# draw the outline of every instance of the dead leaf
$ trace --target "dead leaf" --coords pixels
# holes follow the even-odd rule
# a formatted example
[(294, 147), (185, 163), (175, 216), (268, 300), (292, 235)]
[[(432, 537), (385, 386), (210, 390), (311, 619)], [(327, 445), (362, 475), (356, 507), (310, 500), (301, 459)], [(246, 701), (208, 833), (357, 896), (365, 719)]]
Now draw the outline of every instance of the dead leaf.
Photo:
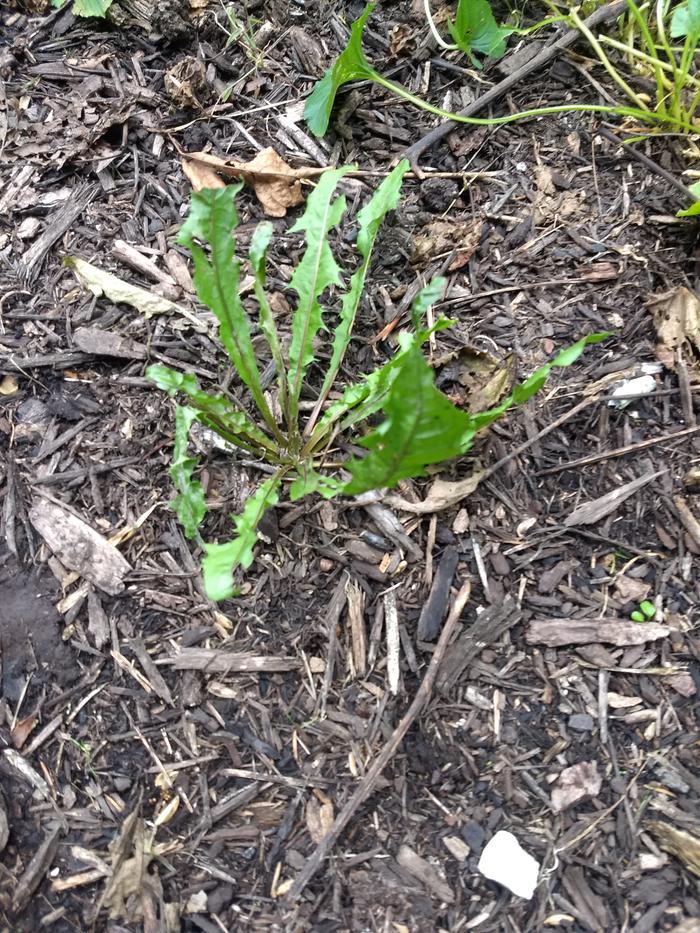
[(561, 771), (557, 785), (552, 789), (551, 800), (552, 810), (558, 813), (586, 798), (598, 796), (602, 785), (602, 779), (598, 772), (596, 761), (583, 761)]
[(414, 237), (411, 261), (414, 265), (421, 267), (441, 256), (455, 252), (455, 256), (447, 271), (451, 272), (456, 271), (466, 265), (473, 255), (481, 240), (483, 225), (483, 219), (473, 219), (463, 222), (458, 222), (438, 219), (433, 221), (424, 227), (420, 235)]
[(413, 502), (396, 495), (385, 496), (384, 503), (393, 508), (416, 514), (431, 514), (451, 507), (474, 492), (483, 474), (483, 471), (476, 471), (471, 475), (463, 480), (455, 481), (448, 481), (437, 478), (432, 485), (424, 501)]
[[(273, 148), (269, 147), (259, 152), (254, 159), (248, 162), (238, 162), (234, 160), (226, 160), (205, 152), (182, 153), (183, 167), (196, 190), (202, 187), (222, 187), (222, 184), (211, 184), (211, 175), (242, 178), (252, 186), (266, 214), (272, 217), (284, 217), (288, 208), (298, 205), (304, 200), (301, 188), (301, 180), (316, 177), (324, 172), (325, 168), (304, 167), (296, 169), (288, 165)], [(198, 177), (210, 180), (199, 185)], [(187, 161), (188, 167), (183, 164)]]
[(529, 624), (526, 633), (526, 641), (530, 644), (544, 644), (550, 647), (559, 647), (568, 645), (601, 643), (612, 644), (619, 646), (637, 645), (667, 637), (672, 630), (667, 626), (652, 622), (640, 624), (630, 620), (549, 618), (532, 620)]
[(217, 173), (214, 167), (204, 162), (188, 158), (182, 157), (181, 161), (183, 170), (195, 191), (199, 191), (203, 189), (216, 189), (226, 187), (226, 184)]
[(658, 295), (651, 299), (647, 305), (651, 312), (659, 341), (656, 351), (657, 357), (667, 369), (675, 369), (677, 350), (684, 347), (689, 350), (691, 355), (700, 352), (700, 302), (694, 293), (683, 286), (679, 287)]
[(11, 733), (12, 743), (16, 749), (21, 749), (24, 744), (36, 725), (37, 719), (37, 714), (31, 714), (17, 722)]
[(164, 79), (165, 92), (178, 107), (201, 107), (206, 101), (209, 96), (209, 87), (206, 76), (206, 66), (202, 61), (192, 56), (186, 56), (165, 72)]
[(123, 303), (135, 308), (147, 318), (160, 314), (175, 314), (186, 318), (195, 329), (202, 332), (207, 330), (206, 325), (187, 309), (150, 291), (131, 284), (81, 259), (74, 257), (66, 257), (64, 264), (71, 268), (82, 286), (98, 297), (103, 295), (115, 303)]
[(306, 816), (306, 825), (312, 840), (315, 844), (319, 844), (330, 829), (333, 823), (334, 817), (334, 809), (331, 801), (320, 802), (315, 796), (311, 796), (307, 804), (305, 816)]

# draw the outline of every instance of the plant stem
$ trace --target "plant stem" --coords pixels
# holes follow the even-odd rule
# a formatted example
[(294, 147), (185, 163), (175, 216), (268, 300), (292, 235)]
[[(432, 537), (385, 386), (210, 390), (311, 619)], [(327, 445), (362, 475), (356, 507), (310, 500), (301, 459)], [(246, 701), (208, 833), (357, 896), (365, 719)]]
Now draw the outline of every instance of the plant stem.
[[(655, 71), (659, 69), (665, 72), (674, 72), (673, 66), (633, 47), (625, 44), (607, 36), (602, 36), (598, 39), (603, 44), (609, 45), (617, 50), (624, 52), (635, 58), (645, 62), (654, 67)], [(665, 74), (660, 74), (657, 80), (657, 86), (662, 83), (666, 89), (671, 89), (672, 85)], [(700, 80), (688, 74), (686, 79), (687, 83), (700, 87)]]
[(447, 51), (454, 51), (458, 49), (458, 46), (454, 44), (449, 44), (444, 41), (437, 28), (431, 13), (430, 4), (430, 0), (423, 0), (425, 14), (429, 28), (435, 40), (440, 47)]
[(648, 111), (649, 109), (645, 103), (624, 80), (608, 59), (601, 45), (588, 27), (577, 14), (576, 9), (572, 7), (570, 11), (570, 19), (575, 26), (587, 40), (598, 57), (601, 63), (611, 78), (624, 92), (639, 110)]
[[(603, 113), (634, 117), (644, 122), (675, 123), (664, 115), (656, 113), (647, 108), (643, 109), (621, 106), (577, 104), (567, 104), (537, 108), (495, 118), (484, 118), (468, 117), (446, 111), (433, 105), (412, 93), (402, 86), (386, 78), (372, 68), (368, 68), (366, 77), (413, 104), (435, 115), (448, 120), (472, 125), (491, 126), (502, 125), (529, 118), (569, 112), (588, 112)], [(696, 131), (692, 126), (687, 124), (682, 127), (689, 132)]]

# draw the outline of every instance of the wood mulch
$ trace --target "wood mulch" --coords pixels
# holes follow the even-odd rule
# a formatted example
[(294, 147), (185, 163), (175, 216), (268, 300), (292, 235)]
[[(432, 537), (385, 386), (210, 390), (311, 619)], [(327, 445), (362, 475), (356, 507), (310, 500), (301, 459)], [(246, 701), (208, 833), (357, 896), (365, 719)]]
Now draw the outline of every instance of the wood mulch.
[[(358, 5), (256, 0), (228, 21), (222, 4), (156, 4), (153, 28), (72, 19), (72, 14), (0, 4), (0, 648), (2, 659), (0, 714), (0, 929), (7, 931), (464, 931), (587, 930), (688, 933), (698, 929), (700, 854), (697, 694), (700, 678), (698, 634), (697, 361), (688, 350), (660, 367), (651, 298), (699, 281), (694, 226), (678, 222), (679, 190), (605, 134), (589, 114), (572, 114), (494, 129), (455, 130), (420, 159), (425, 178), (407, 178), (400, 207), (383, 230), (344, 379), (390, 357), (416, 285), (441, 272), (450, 283), (438, 310), (456, 321), (430, 349), (441, 388), (462, 404), (487, 387), (479, 374), (492, 358), (516, 380), (587, 332), (612, 334), (481, 438), (471, 454), (439, 474), (451, 481), (485, 470), (476, 492), (444, 511), (418, 510), (432, 482), (409, 482), (374, 501), (283, 503), (269, 516), (239, 597), (215, 607), (203, 595), (197, 547), (185, 540), (170, 509), (171, 405), (143, 376), (153, 360), (199, 374), (204, 383), (239, 391), (192, 286), (187, 254), (173, 243), (191, 192), (178, 152), (201, 150), (245, 162), (269, 145), (294, 167), (356, 162), (361, 171), (343, 181), (351, 216), (335, 246), (348, 267), (352, 264), (352, 219), (389, 165), (435, 122), (364, 85), (345, 94), (326, 140), (310, 139), (300, 118), (303, 99), (343, 42)], [(501, 76), (498, 65), (479, 74), (438, 56), (421, 15), (402, 3), (374, 13), (366, 41), (367, 54), (396, 79), (456, 110)], [(210, 450), (204, 437), (207, 540), (225, 539), (235, 513), (262, 477), (259, 464)], [(477, 870), (482, 850), (500, 829), (510, 831), (541, 868), (532, 900), (513, 895)], [(560, 57), (497, 106), (503, 108), (594, 97), (577, 58)], [(82, 259), (185, 310), (150, 316), (82, 288), (64, 257)], [(300, 243), (287, 233), (299, 208), (275, 223), (270, 275), (280, 327), (289, 319), (288, 280)], [(652, 163), (681, 178), (685, 140), (670, 137), (640, 145)], [(239, 197), (243, 249), (264, 209), (248, 188)], [(648, 372), (653, 391), (625, 402), (610, 400), (617, 385)], [(656, 619), (640, 625), (629, 617), (645, 599), (656, 604)]]

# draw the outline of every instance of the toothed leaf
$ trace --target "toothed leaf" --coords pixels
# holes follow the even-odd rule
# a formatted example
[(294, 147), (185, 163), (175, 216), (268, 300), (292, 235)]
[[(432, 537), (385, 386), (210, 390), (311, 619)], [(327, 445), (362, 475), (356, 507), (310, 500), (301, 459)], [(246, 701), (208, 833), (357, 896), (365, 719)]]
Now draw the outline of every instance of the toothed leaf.
[(238, 534), (234, 539), (224, 544), (205, 544), (206, 555), (202, 563), (206, 595), (210, 600), (218, 601), (234, 596), (233, 573), (237, 567), (248, 568), (253, 560), (253, 550), (258, 537), (257, 528), (266, 510), (278, 502), (278, 491), (282, 477), (275, 475), (266, 480), (247, 501), (242, 514), (232, 517)]
[(149, 367), (145, 373), (159, 388), (165, 391), (172, 397), (179, 393), (186, 396), (200, 421), (213, 430), (229, 443), (237, 444), (247, 450), (260, 448), (265, 449), (274, 449), (272, 440), (252, 422), (246, 414), (225, 397), (210, 394), (200, 388), (197, 378), (193, 374), (180, 372), (161, 365), (157, 364)]
[(198, 463), (198, 459), (188, 455), (189, 436), (190, 428), (197, 415), (192, 408), (175, 405), (175, 428), (173, 454), (170, 476), (179, 494), (171, 501), (170, 506), (176, 511), (178, 518), (183, 527), (186, 537), (193, 538), (207, 511), (204, 498), (204, 492), (200, 482), (192, 475)]
[(322, 325), (322, 311), (317, 299), (329, 286), (342, 284), (340, 269), (334, 257), (328, 242), (328, 231), (338, 224), (345, 210), (345, 199), (342, 195), (332, 200), (338, 182), (351, 168), (347, 166), (342, 168), (324, 173), (308, 199), (305, 212), (289, 233), (303, 231), (305, 235), (306, 249), (292, 276), (290, 286), (297, 294), (299, 300), (292, 321), (292, 338), (289, 351), (288, 387), (290, 416), (295, 421), (298, 411), (298, 403), (306, 369), (314, 357), (313, 341)]
[[(199, 299), (214, 313), (219, 322), (219, 336), (240, 378), (249, 389), (258, 408), (269, 427), (273, 427), (275, 423), (263, 394), (256, 357), (251, 337), (250, 322), (239, 295), (240, 263), (235, 257), (235, 241), (231, 233), (239, 223), (234, 198), (243, 185), (237, 184), (218, 189), (205, 189), (192, 193), (190, 212), (178, 235), (178, 242), (191, 250), (195, 266), (194, 281)], [(199, 239), (210, 246), (210, 258), (199, 244)]]
[(370, 265), (372, 252), (378, 231), (387, 213), (395, 209), (398, 203), (403, 178), (410, 167), (408, 160), (402, 160), (392, 171), (378, 188), (368, 204), (357, 215), (358, 226), (357, 247), (362, 260), (360, 265), (351, 278), (348, 291), (343, 295), (342, 304), (338, 324), (336, 325), (330, 362), (320, 395), (322, 399), (326, 397), (336, 377), (351, 338), (357, 312), (364, 290), (367, 273)]

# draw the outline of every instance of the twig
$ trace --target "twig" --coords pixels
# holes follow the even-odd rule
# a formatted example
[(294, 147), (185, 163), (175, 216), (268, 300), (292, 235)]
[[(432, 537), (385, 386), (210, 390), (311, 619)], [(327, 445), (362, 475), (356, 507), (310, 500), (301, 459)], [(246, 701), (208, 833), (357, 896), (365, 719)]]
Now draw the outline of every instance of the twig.
[(481, 482), (488, 478), (508, 462), (532, 446), (539, 440), (551, 432), (582, 411), (599, 401), (599, 396), (597, 395), (585, 399), (578, 403), (553, 422), (548, 425), (535, 435), (512, 450), (500, 460), (486, 470), (481, 478)]
[(652, 438), (609, 451), (569, 461), (535, 472), (534, 476), (541, 476), (558, 472), (622, 456), (659, 444), (672, 441), (698, 432), (700, 427), (695, 426), (658, 437)]
[(419, 714), (430, 698), (440, 664), (443, 659), (455, 627), (470, 596), (471, 587), (469, 580), (463, 584), (456, 597), (443, 629), (424, 678), (409, 708), (396, 728), (393, 734), (361, 781), (353, 794), (336, 818), (333, 824), (306, 862), (287, 894), (288, 904), (296, 902), (310, 881), (320, 868), (341, 834), (358, 809), (373, 792), (380, 775), (397, 751), (402, 741)]
[(650, 170), (665, 180), (681, 194), (685, 202), (692, 204), (697, 200), (690, 190), (685, 186), (672, 174), (642, 152), (622, 140), (605, 127), (600, 127), (596, 130), (598, 134), (614, 144), (621, 146), (626, 152)]
[[(465, 108), (457, 113), (461, 116), (470, 117), (475, 115), (487, 106), (504, 95), (524, 78), (539, 70), (559, 55), (582, 36), (578, 29), (572, 28), (546, 46), (534, 57), (475, 100)], [(420, 177), (418, 161), (425, 151), (452, 131), (457, 124), (453, 121), (446, 121), (436, 127), (423, 137), (406, 149), (402, 156), (408, 159), (414, 172)], [(589, 29), (620, 15), (626, 6), (625, 0), (617, 0), (594, 11), (584, 22)]]

